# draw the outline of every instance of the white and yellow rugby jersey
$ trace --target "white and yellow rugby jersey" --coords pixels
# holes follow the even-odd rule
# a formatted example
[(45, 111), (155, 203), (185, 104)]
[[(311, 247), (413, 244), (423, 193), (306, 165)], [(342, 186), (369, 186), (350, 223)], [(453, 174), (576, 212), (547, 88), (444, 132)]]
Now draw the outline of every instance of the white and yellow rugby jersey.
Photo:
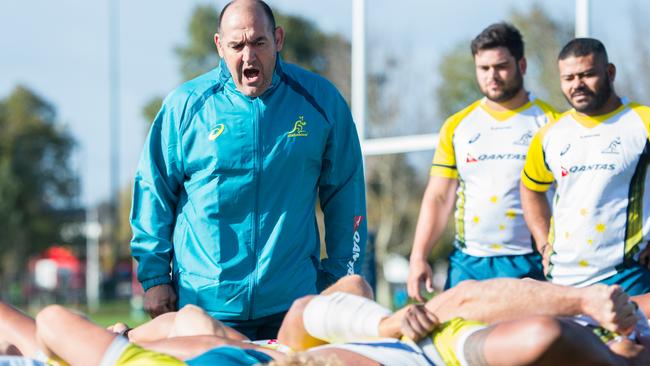
[(445, 122), (440, 132), (440, 141), (435, 153), (430, 175), (459, 179), (456, 206), (456, 241), (460, 250), (469, 255), (478, 256), (518, 255), (531, 253), (533, 249), (530, 234), (523, 218), (519, 192), (520, 176), (530, 141), (539, 128), (556, 117), (556, 112), (548, 105), (530, 95), (530, 102), (515, 110), (502, 112), (489, 109), (485, 103), (485, 97), (452, 116)]
[(617, 267), (627, 260), (634, 259), (636, 254), (645, 247), (650, 225), (650, 193), (646, 176), (649, 159), (650, 108), (633, 103), (626, 103), (609, 114), (593, 117), (580, 116), (573, 110), (566, 112), (554, 123), (549, 124), (539, 131), (532, 141), (522, 176), (523, 183), (532, 190), (544, 192), (554, 180), (558, 183), (553, 201), (553, 217), (549, 241), (553, 248), (549, 277), (553, 282), (566, 285), (585, 286), (609, 277), (617, 272)]

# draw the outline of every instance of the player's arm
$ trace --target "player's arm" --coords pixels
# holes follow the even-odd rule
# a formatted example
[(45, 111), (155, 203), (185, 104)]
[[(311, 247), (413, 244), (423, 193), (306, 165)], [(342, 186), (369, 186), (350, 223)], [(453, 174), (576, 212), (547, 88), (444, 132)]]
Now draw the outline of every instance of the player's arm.
[(430, 179), (423, 196), (410, 259), (409, 272), (407, 287), (409, 296), (420, 301), (425, 301), (420, 292), (420, 286), (423, 282), (429, 292), (433, 291), (432, 278), (432, 272), (427, 260), (429, 254), (444, 231), (453, 207), (456, 196), (456, 190), (458, 186), (458, 173), (456, 165), (455, 149), (453, 142), (454, 130), (463, 118), (455, 116), (449, 118), (443, 125), (440, 131), (438, 145), (435, 152), (430, 173)]
[(132, 254), (138, 262), (138, 278), (145, 291), (145, 309), (152, 317), (162, 313), (175, 310), (176, 295), (170, 285), (171, 281), (172, 234), (176, 218), (175, 212), (178, 200), (183, 175), (181, 163), (180, 144), (178, 133), (178, 114), (166, 101), (153, 123), (145, 144), (138, 166), (135, 178), (131, 215), (131, 223), (133, 234), (131, 244)]
[(521, 173), (520, 194), (524, 218), (531, 233), (534, 239), (538, 250), (544, 259), (544, 267), (546, 271), (548, 265), (549, 255), (553, 249), (549, 246), (548, 237), (550, 228), (551, 212), (550, 206), (546, 196), (546, 193), (550, 188), (554, 181), (554, 176), (547, 166), (544, 157), (542, 142), (543, 135), (545, 127), (535, 135), (530, 144), (523, 170)]
[(429, 254), (445, 229), (454, 205), (458, 183), (458, 179), (436, 176), (431, 176), (423, 197), (417, 223), (412, 251), (410, 256), (408, 286), (408, 295), (420, 301), (424, 301), (420, 291), (420, 284), (424, 282), (429, 292), (433, 291), (431, 269), (427, 260)]
[(548, 246), (548, 235), (550, 228), (551, 209), (545, 193), (533, 190), (520, 183), (520, 194), (525, 221), (536, 243), (538, 251), (543, 255)]
[(319, 274), (318, 285), (318, 291), (322, 291), (344, 275), (360, 274), (367, 238), (366, 206), (365, 197), (365, 183), (363, 169), (363, 159), (355, 125), (348, 107), (345, 101), (341, 96), (337, 95), (331, 109), (332, 126), (323, 158), (319, 184), (319, 194), (320, 204), (324, 214), (325, 228), (325, 237), (327, 257), (321, 262), (322, 270)]
[(492, 323), (512, 320), (528, 316), (540, 315), (553, 316), (573, 316), (582, 314), (590, 316), (608, 330), (620, 332), (629, 332), (636, 322), (635, 307), (629, 300), (629, 296), (617, 286), (610, 286), (599, 284), (583, 288), (566, 287), (542, 281), (501, 278), (483, 281), (464, 281), (456, 287), (450, 289), (428, 301), (426, 306), (442, 323), (456, 317)]

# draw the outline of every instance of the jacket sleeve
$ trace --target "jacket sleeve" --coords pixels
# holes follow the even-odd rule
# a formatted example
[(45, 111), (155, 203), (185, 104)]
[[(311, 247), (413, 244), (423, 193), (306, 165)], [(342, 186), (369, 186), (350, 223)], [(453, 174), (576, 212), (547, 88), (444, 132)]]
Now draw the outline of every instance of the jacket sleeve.
[(138, 262), (138, 279), (145, 290), (157, 285), (171, 283), (171, 261), (173, 254), (172, 236), (176, 220), (176, 209), (179, 198), (182, 176), (179, 130), (176, 126), (178, 119), (175, 115), (174, 109), (168, 105), (166, 101), (153, 122), (136, 171), (130, 220), (133, 233), (131, 244), (132, 255)]
[(326, 250), (327, 256), (321, 263), (323, 273), (319, 274), (319, 288), (346, 275), (360, 273), (366, 245), (367, 235), (365, 189), (362, 154), (354, 122), (346, 102), (341, 96), (337, 95), (331, 115), (332, 128), (329, 136), (324, 154), (319, 185), (319, 195), (321, 207), (324, 213)]

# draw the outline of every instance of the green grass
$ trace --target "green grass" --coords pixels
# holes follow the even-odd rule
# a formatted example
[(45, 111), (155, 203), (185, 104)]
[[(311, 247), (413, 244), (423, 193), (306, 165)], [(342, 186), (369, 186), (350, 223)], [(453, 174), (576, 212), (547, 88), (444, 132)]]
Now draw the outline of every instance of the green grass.
[[(150, 319), (147, 314), (141, 313), (131, 311), (129, 300), (122, 300), (118, 301), (112, 301), (102, 302), (97, 310), (90, 313), (85, 305), (80, 306), (68, 305), (63, 305), (69, 308), (78, 310), (87, 315), (92, 321), (101, 326), (105, 327), (120, 322), (128, 324), (130, 327), (134, 327), (143, 323)], [(30, 308), (27, 312), (29, 315), (34, 316), (40, 309), (34, 308)]]
[(145, 313), (132, 312), (128, 301), (113, 301), (111, 302), (102, 303), (96, 312), (85, 312), (92, 321), (102, 326), (107, 326), (119, 322), (125, 323), (132, 327), (139, 325), (150, 319)]

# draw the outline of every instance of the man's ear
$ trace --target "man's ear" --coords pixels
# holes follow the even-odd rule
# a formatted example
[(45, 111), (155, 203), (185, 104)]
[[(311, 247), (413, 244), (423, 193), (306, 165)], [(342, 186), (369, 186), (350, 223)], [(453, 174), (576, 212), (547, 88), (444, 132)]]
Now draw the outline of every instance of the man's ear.
[(277, 26), (279, 27), (276, 27), (274, 33), (275, 39), (276, 51), (279, 52), (281, 51), (284, 43), (284, 37), (285, 35), (284, 30), (281, 26)]
[(527, 62), (526, 58), (522, 56), (522, 57), (518, 62), (519, 69), (522, 75), (525, 75), (527, 68)]
[(607, 71), (609, 78), (609, 79), (612, 84), (615, 80), (616, 74), (616, 68), (614, 64), (613, 63), (609, 63), (607, 66)]
[(220, 37), (218, 32), (214, 34), (214, 42), (218, 52), (219, 56), (222, 58), (224, 57), (222, 47), (220, 43)]

